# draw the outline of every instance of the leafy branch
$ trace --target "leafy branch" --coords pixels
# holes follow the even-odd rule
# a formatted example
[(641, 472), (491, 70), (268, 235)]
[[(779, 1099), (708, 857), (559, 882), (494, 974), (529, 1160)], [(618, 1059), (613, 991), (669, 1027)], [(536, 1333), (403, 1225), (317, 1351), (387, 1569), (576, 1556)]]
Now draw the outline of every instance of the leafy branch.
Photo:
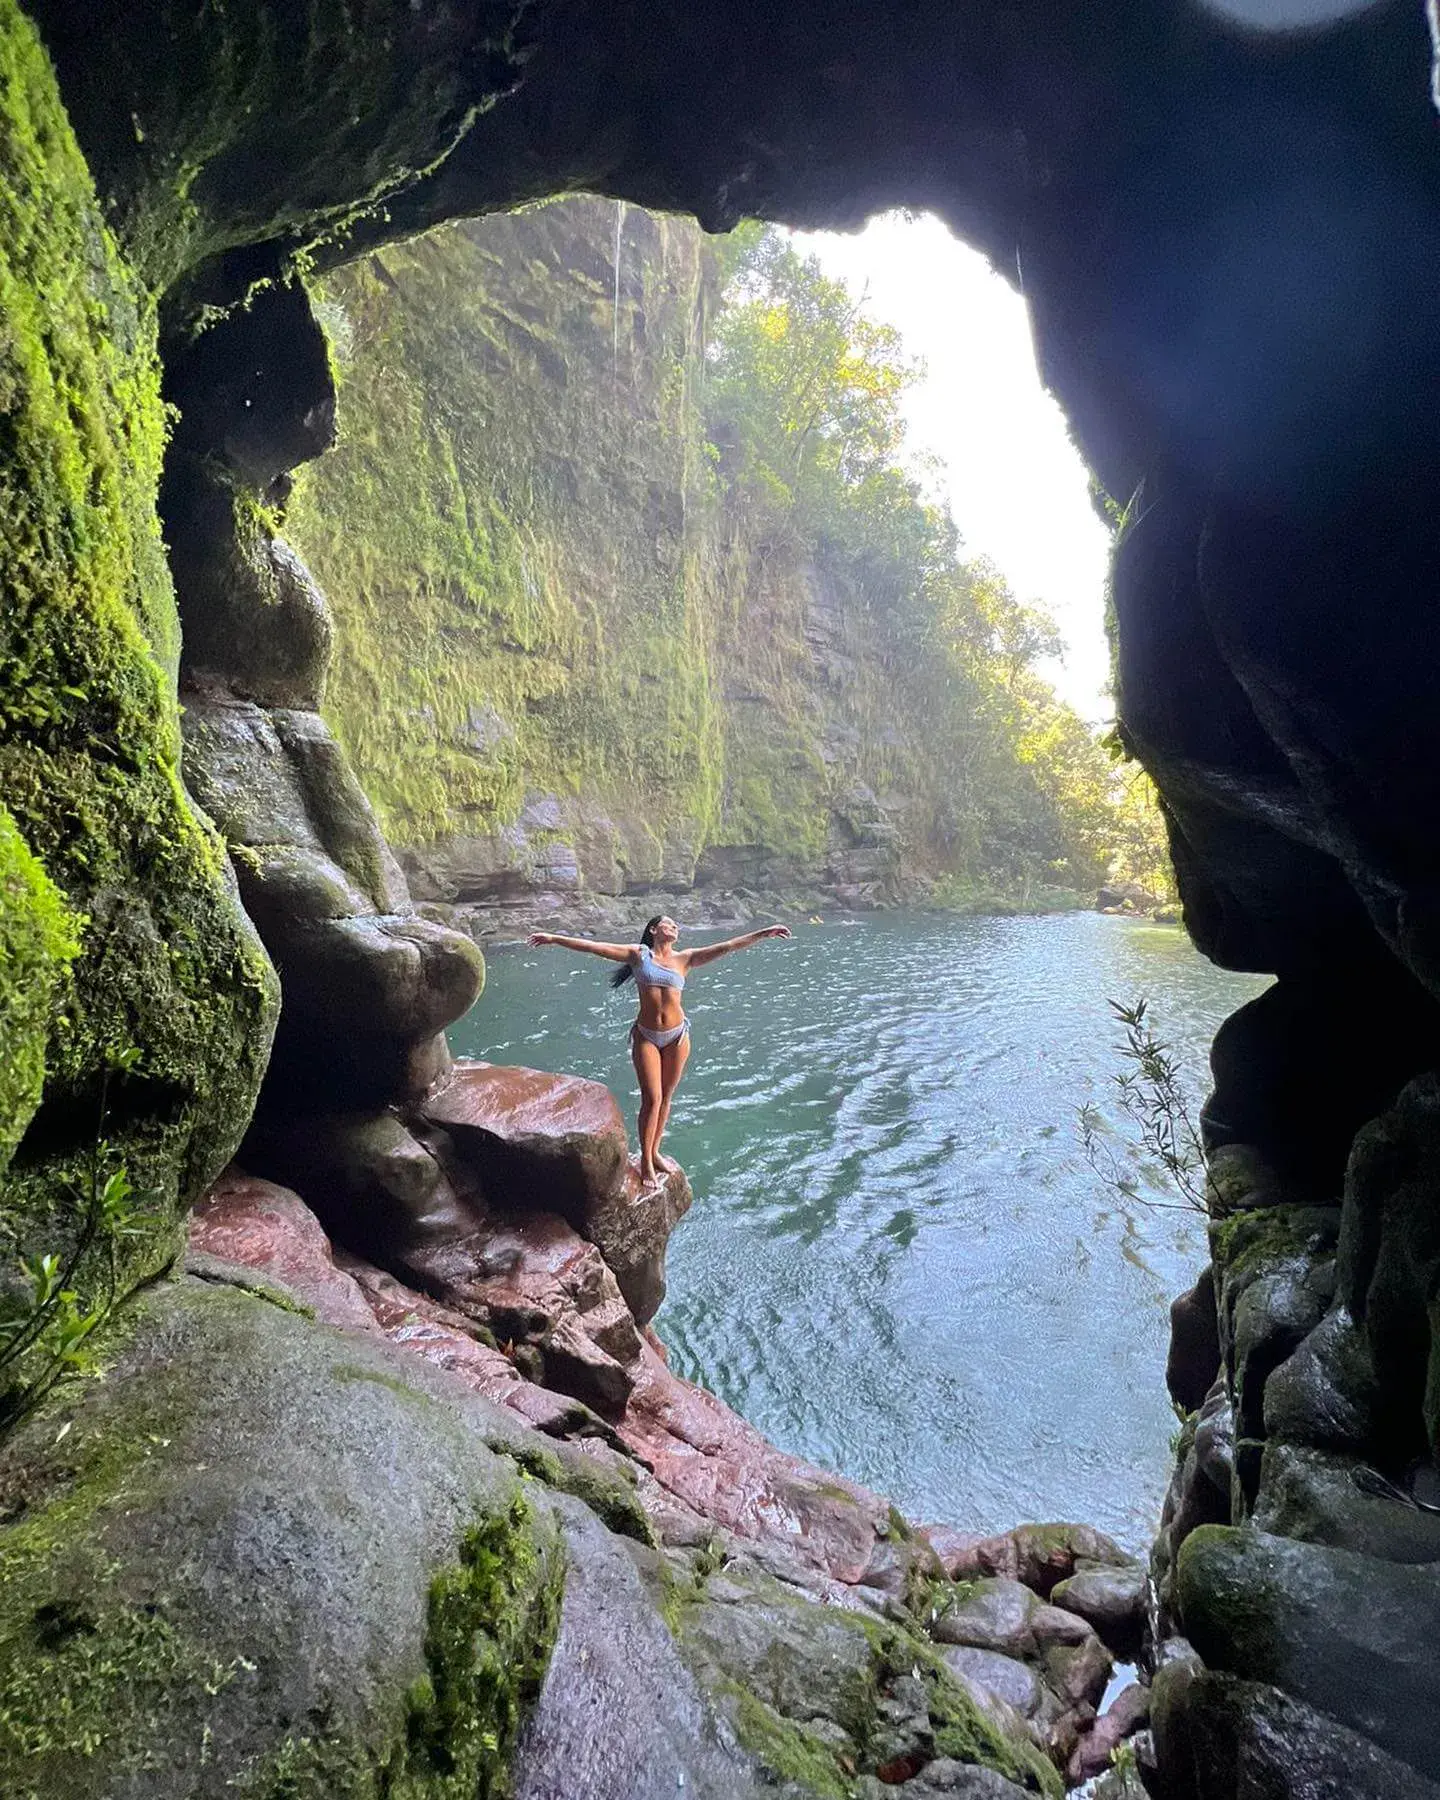
[[(8, 1429), (33, 1412), (65, 1374), (88, 1372), (95, 1365), (89, 1340), (113, 1312), (119, 1297), (119, 1247), (123, 1239), (143, 1235), (158, 1222), (158, 1214), (141, 1209), (155, 1196), (135, 1189), (128, 1172), (103, 1136), (110, 1073), (130, 1073), (140, 1056), (133, 1046), (111, 1057), (103, 1079), (96, 1133), (85, 1188), (68, 1185), (68, 1192), (82, 1210), (82, 1224), (67, 1255), (43, 1253), (31, 1261), (20, 1258), (19, 1269), (25, 1297), (17, 1314), (0, 1322), (0, 1429)], [(103, 1274), (101, 1290), (84, 1301), (75, 1283), (82, 1266), (95, 1248), (104, 1245)], [(37, 1364), (38, 1372), (21, 1380), (22, 1367)]]
[[(1155, 1037), (1148, 1022), (1148, 1002), (1142, 997), (1131, 1006), (1112, 1000), (1108, 1003), (1124, 1034), (1119, 1053), (1125, 1066), (1110, 1079), (1123, 1125), (1117, 1132), (1098, 1106), (1088, 1102), (1077, 1110), (1081, 1148), (1093, 1171), (1125, 1200), (1149, 1206), (1197, 1211), (1208, 1216), (1205, 1157), (1201, 1136), (1190, 1110), (1177, 1062), (1167, 1045)], [(1159, 1199), (1154, 1189), (1168, 1185), (1179, 1199)]]

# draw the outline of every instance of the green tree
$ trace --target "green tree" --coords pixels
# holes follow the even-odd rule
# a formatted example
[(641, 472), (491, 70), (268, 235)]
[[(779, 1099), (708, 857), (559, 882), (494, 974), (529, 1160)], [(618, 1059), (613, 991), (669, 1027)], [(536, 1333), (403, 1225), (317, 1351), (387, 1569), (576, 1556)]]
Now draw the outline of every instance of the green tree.
[(731, 252), (725, 296), (710, 346), (707, 421), (721, 472), (753, 517), (763, 515), (774, 538), (820, 559), (842, 583), (853, 607), (875, 623), (874, 652), (906, 690), (906, 707), (925, 719), (928, 747), (943, 774), (931, 830), (935, 850), (980, 893), (1025, 894), (1037, 887), (1082, 893), (1107, 875), (1117, 844), (1114, 771), (1096, 737), (1035, 671), (1062, 650), (1058, 629), (1042, 608), (1022, 603), (988, 561), (967, 559), (949, 511), (927, 499), (920, 472), (906, 457), (902, 400), (923, 371), (893, 329), (866, 316), (863, 300), (772, 230), (760, 230)]

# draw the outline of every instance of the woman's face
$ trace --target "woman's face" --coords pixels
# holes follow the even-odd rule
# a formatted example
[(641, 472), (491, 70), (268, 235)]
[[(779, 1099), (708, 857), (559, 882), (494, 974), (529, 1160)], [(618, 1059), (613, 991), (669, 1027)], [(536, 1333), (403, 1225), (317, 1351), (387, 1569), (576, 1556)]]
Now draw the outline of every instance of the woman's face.
[(655, 928), (655, 944), (663, 949), (672, 946), (678, 940), (679, 928), (675, 921), (668, 916), (663, 916), (658, 922)]

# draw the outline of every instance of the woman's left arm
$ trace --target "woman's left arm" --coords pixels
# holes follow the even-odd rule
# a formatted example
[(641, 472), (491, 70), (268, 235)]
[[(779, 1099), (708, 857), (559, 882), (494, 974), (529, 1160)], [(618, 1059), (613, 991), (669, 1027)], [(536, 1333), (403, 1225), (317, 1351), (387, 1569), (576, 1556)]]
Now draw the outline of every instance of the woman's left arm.
[(749, 948), (766, 939), (775, 938), (790, 938), (790, 929), (781, 923), (758, 929), (727, 940), (704, 946), (682, 953), (685, 959), (684, 967), (686, 971), (703, 965), (733, 952)]

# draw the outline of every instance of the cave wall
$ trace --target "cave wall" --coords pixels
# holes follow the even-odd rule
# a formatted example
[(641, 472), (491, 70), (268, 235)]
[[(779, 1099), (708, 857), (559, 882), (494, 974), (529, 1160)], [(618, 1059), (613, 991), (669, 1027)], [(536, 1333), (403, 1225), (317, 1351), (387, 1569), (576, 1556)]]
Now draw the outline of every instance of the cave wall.
[[(8, 1275), (18, 1255), (67, 1257), (76, 1243), (97, 1160), (125, 1166), (136, 1185), (153, 1193), (156, 1229), (120, 1245), (126, 1280), (143, 1276), (174, 1251), (178, 1212), (227, 1159), (252, 1110), (275, 1021), (277, 988), (213, 828), (192, 806), (179, 780), (178, 616), (155, 505), (165, 432), (153, 302), (104, 226), (94, 190), (34, 30), (9, 1), (0, 12), (0, 445), (0, 581), (0, 836), (6, 873), (0, 891), (0, 1170), (5, 1176), (0, 1232)], [(101, 1272), (87, 1265), (75, 1277), (86, 1291)]]
[[(101, 1130), (164, 1203), (164, 1223), (126, 1247), (134, 1279), (169, 1255), (177, 1211), (244, 1129), (273, 1021), (274, 987), (216, 838), (178, 782), (177, 620), (154, 511), (163, 438), (156, 333), (181, 411), (166, 510), (175, 578), (196, 634), (186, 667), (195, 716), (190, 780), (214, 809), (295, 1004), (292, 1072), (343, 1046), (304, 1035), (351, 986), (340, 948), (361, 943), (364, 980), (399, 969), (371, 1126), (443, 1019), (428, 969), (474, 969), (461, 950), (417, 943), (367, 808), (315, 715), (324, 609), (275, 529), (276, 482), (323, 441), (328, 392), (288, 276), (438, 221), (581, 185), (726, 225), (748, 212), (819, 225), (897, 201), (934, 206), (1027, 292), (1043, 368), (1126, 523), (1116, 574), (1123, 728), (1166, 798), (1190, 929), (1219, 962), (1279, 974), (1276, 992), (1221, 1033), (1207, 1123), (1217, 1187), (1209, 1370), (1161, 1557), (1169, 1614), (1206, 1661), (1175, 1657), (1159, 1711), (1159, 1792), (1190, 1797), (1433, 1792), (1438, 1771), (1410, 1721), (1434, 1715), (1425, 1682), (1439, 1548), (1415, 1490), (1440, 1437), (1440, 1302), (1433, 1085), (1440, 964), (1434, 861), (1438, 644), (1429, 622), (1437, 545), (1440, 172), (1424, 12), (1388, 0), (1327, 31), (1267, 39), (1176, 0), (1131, 0), (1104, 15), (1039, 5), (680, 9), (579, 4), (522, 13), (473, 6), (126, 2), (95, 21), (63, 0), (33, 6), (60, 88), (13, 0), (0, 0), (5, 656), (0, 663), (5, 1067), (6, 1220), (18, 1250), (73, 1240), (89, 1160)], [(277, 365), (298, 354), (306, 405), (251, 440), (245, 366), (266, 317), (278, 318)], [(272, 1080), (282, 1128), (333, 1102)]]

